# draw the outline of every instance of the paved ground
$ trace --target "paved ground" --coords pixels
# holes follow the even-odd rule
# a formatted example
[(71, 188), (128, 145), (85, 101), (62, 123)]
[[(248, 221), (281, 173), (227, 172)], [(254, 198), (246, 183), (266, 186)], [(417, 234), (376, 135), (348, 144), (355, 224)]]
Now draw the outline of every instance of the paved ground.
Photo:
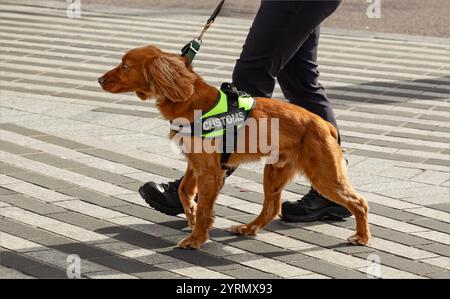
[[(320, 52), (322, 79), (334, 104), (350, 160), (349, 172), (354, 185), (369, 200), (371, 209), (370, 222), (374, 238), (369, 247), (354, 247), (344, 243), (353, 228), (354, 221), (289, 224), (276, 220), (256, 238), (234, 236), (225, 230), (232, 224), (246, 222), (261, 210), (261, 165), (241, 167), (227, 182), (218, 200), (215, 227), (211, 233), (211, 241), (198, 251), (175, 250), (174, 245), (188, 233), (183, 217), (169, 217), (147, 208), (136, 192), (139, 185), (148, 180), (165, 181), (179, 177), (187, 165), (182, 157), (171, 152), (167, 139), (168, 124), (161, 119), (153, 104), (140, 102), (134, 95), (112, 95), (102, 92), (95, 81), (97, 77), (118, 62), (124, 50), (150, 42), (175, 52), (197, 32), (204, 20), (204, 16), (162, 15), (126, 17), (84, 12), (81, 20), (66, 19), (64, 10), (27, 7), (2, 1), (0, 5), (0, 76), (1, 80), (0, 109), (0, 258), (0, 277), (65, 277), (69, 254), (81, 256), (81, 273), (83, 277), (104, 278), (168, 278), (183, 277), (206, 278), (367, 278), (366, 272), (376, 273), (385, 278), (450, 278), (449, 129), (449, 42), (435, 43), (338, 35), (329, 30), (323, 37)], [(222, 18), (207, 35), (205, 43), (194, 68), (212, 84), (227, 81), (249, 25), (248, 21)], [(308, 190), (307, 183), (299, 177), (283, 195), (285, 200), (297, 199)], [(381, 261), (379, 267), (367, 261), (368, 257)]]
[[(368, 32), (383, 32), (444, 37), (450, 37), (450, 20), (448, 16), (450, 13), (450, 1), (446, 0), (378, 0), (380, 4), (380, 18), (368, 18), (367, 11), (369, 4), (376, 1), (362, 0), (344, 0), (339, 8), (329, 19), (325, 21), (324, 25), (334, 28), (357, 30)], [(199, 0), (191, 1), (167, 0), (127, 0), (127, 7), (133, 7), (143, 9), (154, 9), (155, 7), (178, 8), (182, 9), (191, 8), (208, 12), (212, 11), (219, 1), (217, 0)], [(226, 0), (222, 14), (229, 16), (237, 16), (247, 18), (253, 18), (260, 4), (261, 0)], [(82, 3), (91, 4), (95, 4), (102, 9), (108, 9), (108, 5), (123, 5), (123, 0), (82, 0)], [(291, 1), (305, 1), (303, 0), (288, 0)]]

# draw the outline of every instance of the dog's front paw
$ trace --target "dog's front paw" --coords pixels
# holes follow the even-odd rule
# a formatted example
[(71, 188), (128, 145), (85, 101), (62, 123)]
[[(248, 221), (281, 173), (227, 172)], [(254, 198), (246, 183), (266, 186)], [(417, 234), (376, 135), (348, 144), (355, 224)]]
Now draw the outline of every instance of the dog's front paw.
[(356, 245), (368, 245), (370, 240), (370, 236), (369, 234), (365, 235), (355, 234), (351, 236), (346, 240), (351, 244)]
[(177, 244), (178, 247), (186, 249), (196, 249), (200, 248), (202, 244), (206, 241), (206, 238), (199, 238), (191, 235), (181, 241)]
[(230, 230), (232, 232), (237, 234), (246, 235), (255, 235), (258, 233), (259, 229), (259, 227), (255, 225), (245, 224), (243, 225), (236, 225), (231, 227)]

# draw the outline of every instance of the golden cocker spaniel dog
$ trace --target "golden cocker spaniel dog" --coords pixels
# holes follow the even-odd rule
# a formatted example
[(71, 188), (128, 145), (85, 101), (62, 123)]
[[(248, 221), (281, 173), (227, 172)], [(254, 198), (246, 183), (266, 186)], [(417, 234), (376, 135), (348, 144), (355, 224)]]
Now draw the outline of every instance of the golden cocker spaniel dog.
[[(245, 235), (254, 235), (263, 228), (280, 213), (282, 200), (281, 195), (284, 186), (298, 174), (303, 174), (310, 180), (313, 187), (325, 197), (347, 208), (356, 217), (356, 233), (347, 239), (352, 244), (368, 244), (371, 236), (368, 223), (368, 203), (350, 185), (341, 148), (338, 143), (336, 129), (318, 116), (298, 106), (267, 98), (255, 98), (256, 103), (250, 117), (259, 125), (265, 119), (279, 119), (278, 133), (279, 143), (277, 149), (278, 160), (274, 163), (264, 165), (264, 201), (261, 213), (250, 223), (231, 227), (232, 232)], [(218, 89), (209, 85), (194, 71), (185, 58), (178, 55), (164, 52), (154, 46), (147, 46), (131, 50), (123, 56), (122, 61), (119, 65), (102, 76), (99, 81), (103, 89), (112, 93), (135, 92), (141, 100), (156, 98), (156, 104), (163, 117), (170, 121), (183, 117), (193, 123), (195, 110), (207, 111), (214, 105), (219, 93)], [(199, 248), (208, 238), (208, 232), (213, 224), (213, 206), (223, 184), (226, 171), (221, 166), (221, 152), (185, 152), (188, 163), (186, 171), (179, 188), (179, 196), (192, 231), (190, 235), (177, 245), (184, 248)], [(232, 154), (227, 164), (236, 168), (239, 164), (260, 160), (268, 154), (258, 150), (254, 152), (237, 152)], [(243, 133), (244, 143), (249, 143), (250, 138), (259, 138)], [(176, 134), (172, 131), (169, 138), (174, 138)], [(189, 137), (191, 141), (199, 137)], [(198, 201), (193, 200), (198, 194)]]

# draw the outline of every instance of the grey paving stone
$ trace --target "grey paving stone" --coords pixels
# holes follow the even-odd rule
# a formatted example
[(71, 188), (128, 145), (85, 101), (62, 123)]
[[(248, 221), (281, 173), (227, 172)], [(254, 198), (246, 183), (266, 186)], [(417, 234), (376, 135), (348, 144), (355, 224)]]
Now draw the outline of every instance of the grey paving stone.
[(126, 164), (125, 165), (151, 173), (166, 177), (172, 179), (179, 179), (183, 174), (184, 176), (184, 171), (180, 171), (175, 169), (170, 168), (144, 161), (135, 160), (139, 162), (134, 162)]
[(229, 185), (224, 185), (224, 186), (221, 191), (222, 194), (226, 194), (227, 195), (238, 198), (248, 201), (256, 203), (261, 203), (265, 200), (262, 194), (233, 186)]
[(42, 136), (36, 136), (35, 138), (42, 141), (56, 145), (75, 150), (80, 149), (84, 149), (93, 148), (90, 146), (86, 145), (67, 139), (65, 139), (60, 137), (49, 135), (44, 135)]
[(119, 186), (127, 189), (131, 191), (138, 192), (139, 189), (144, 183), (137, 181), (136, 182), (120, 183), (116, 184)]
[(28, 172), (26, 173), (14, 173), (10, 174), (10, 176), (21, 180), (24, 181), (53, 190), (57, 190), (71, 188), (76, 187), (76, 185), (71, 184), (61, 180), (55, 179), (55, 178), (43, 175), (36, 173)]
[(0, 266), (0, 279), (32, 279), (36, 278), (22, 273), (21, 272), (14, 269), (9, 268), (2, 266)]
[(414, 123), (410, 122), (405, 124), (404, 123), (403, 127), (410, 128), (418, 129), (423, 130), (433, 131), (442, 132), (449, 132), (449, 128), (448, 127), (444, 127), (433, 125), (429, 125)]
[[(378, 226), (372, 224), (370, 227), (372, 235), (380, 238), (392, 241), (398, 243), (410, 246), (414, 246), (424, 244), (429, 244), (430, 240), (425, 239), (411, 235), (391, 229)], [(355, 226), (355, 222), (354, 219), (347, 219), (346, 223), (342, 222), (336, 222), (333, 224), (343, 227), (348, 228), (353, 230)]]
[(119, 114), (132, 116), (141, 117), (152, 118), (156, 118), (160, 117), (160, 114), (158, 113), (151, 112), (125, 109), (117, 108), (101, 107), (91, 110), (94, 112), (102, 112), (106, 113)]
[(447, 166), (450, 167), (450, 160), (434, 159), (428, 159), (423, 163), (428, 164), (443, 166)]
[(410, 223), (424, 227), (428, 228), (432, 230), (439, 231), (445, 233), (450, 234), (450, 224), (433, 219), (429, 218), (425, 218), (423, 219), (418, 219), (413, 221), (409, 221), (409, 223)]
[(224, 259), (205, 253), (201, 251), (187, 250), (175, 247), (172, 247), (176, 244), (174, 244), (170, 247), (166, 248), (162, 248), (156, 251), (158, 252), (176, 259), (190, 263), (220, 272), (228, 270), (232, 270), (238, 268), (237, 264), (225, 259)]
[[(30, 74), (36, 74), (39, 73), (35, 70), (17, 69), (7, 67), (3, 67), (2, 65), (2, 70), (6, 73), (13, 72), (13, 73)], [(3, 46), (3, 43), (2, 44)]]
[[(55, 57), (51, 55), (39, 54), (33, 54), (28, 57), (33, 57), (42, 59), (51, 60), (52, 58), (54, 59)], [(69, 57), (65, 56), (67, 57), (63, 57), (64, 61), (75, 62), (79, 62), (79, 63), (83, 62), (84, 59), (80, 58)]]
[(228, 270), (221, 271), (225, 274), (239, 279), (280, 279), (281, 277), (268, 273), (257, 270), (252, 268), (246, 267), (236, 269)]
[[(374, 129), (370, 128), (358, 127), (354, 127), (342, 125), (339, 125), (340, 130), (343, 132), (347, 131), (351, 131), (363, 133), (372, 134), (382, 135), (383, 134), (387, 132), (383, 130)], [(340, 120), (340, 119), (344, 119), (343, 116), (341, 116), (337, 115), (337, 119)], [(357, 121), (359, 120), (355, 120), (353, 121)]]
[(0, 187), (0, 196), (7, 195), (17, 194), (15, 193), (17, 192), (7, 189), (6, 189), (2, 187)]
[(420, 119), (431, 120), (446, 122), (450, 122), (450, 117), (440, 116), (424, 114), (421, 114), (419, 117)]
[[(408, 144), (400, 142), (396, 142), (383, 140), (372, 140), (366, 144), (385, 147), (403, 149), (408, 149), (412, 150), (430, 152), (437, 153), (441, 151), (441, 150), (442, 149), (433, 147), (420, 145), (416, 145)], [(344, 141), (345, 140), (348, 141), (345, 137)]]
[(21, 168), (6, 164), (7, 163), (0, 162), (0, 173), (8, 175), (15, 173), (22, 173), (29, 172), (26, 170)]
[(426, 109), (430, 109), (435, 106), (431, 104), (419, 103), (414, 103), (409, 101), (405, 102), (391, 102), (387, 104), (398, 107), (403, 107), (419, 109), (423, 109), (428, 110)]
[(345, 135), (345, 132), (343, 132), (342, 135), (342, 140), (345, 140), (347, 142), (359, 144), (365, 144), (369, 142), (370, 140), (370, 139), (358, 137), (349, 136)]
[(14, 64), (25, 65), (37, 66), (41, 67), (54, 68), (55, 66), (55, 65), (50, 63), (46, 63), (34, 61), (24, 61), (16, 60), (15, 59)]
[(40, 201), (29, 197), (23, 196), (19, 194), (15, 194), (13, 195), (4, 195), (0, 196), (0, 201), (6, 202), (14, 206), (37, 213), (43, 215), (51, 214), (52, 213), (65, 212), (66, 210), (60, 207)]
[(149, 172), (174, 179), (180, 178), (184, 173), (184, 172), (178, 170), (152, 163), (151, 162), (138, 159), (132, 157), (101, 149), (95, 148), (96, 149), (79, 150), (81, 152), (104, 159), (125, 165), (131, 167)]
[(363, 273), (336, 265), (317, 259), (308, 259), (310, 260), (291, 261), (287, 263), (317, 273), (322, 274), (329, 277), (343, 279), (366, 279), (367, 275)]
[(20, 87), (18, 86), (2, 86), (2, 90), (5, 90), (17, 92), (28, 93), (32, 91), (34, 93), (32, 94), (45, 95), (50, 95), (48, 94), (52, 93), (47, 90), (34, 88), (33, 89)]
[(121, 257), (116, 255), (107, 256), (103, 257), (89, 259), (89, 261), (97, 263), (110, 268), (116, 270), (139, 277), (144, 278), (157, 278), (154, 276), (158, 274), (151, 275), (152, 272), (161, 273), (161, 275), (164, 271), (154, 266), (150, 265), (134, 260), (126, 258)]
[(79, 227), (85, 228), (92, 231), (109, 228), (113, 225), (111, 223), (104, 221), (75, 212), (69, 211), (65, 210), (67, 211), (52, 214), (47, 216)]
[(450, 203), (440, 203), (442, 204), (438, 204), (428, 205), (428, 207), (449, 213), (450, 213)]
[(230, 218), (236, 219), (233, 217), (238, 216), (247, 216), (252, 217), (248, 219), (251, 219), (257, 217), (255, 216), (250, 216), (246, 213), (242, 211), (239, 210), (226, 207), (225, 206), (215, 205), (214, 207), (214, 211), (216, 215), (229, 218), (232, 219)]
[(438, 106), (434, 106), (433, 109), (430, 110), (437, 111), (446, 112), (448, 111), (448, 107), (442, 106), (444, 107)]
[(223, 242), (233, 240), (235, 240), (240, 237), (228, 231), (222, 229), (214, 228), (214, 227), (210, 230), (209, 234), (210, 238), (218, 242)]
[(437, 96), (432, 96), (424, 94), (417, 94), (405, 93), (393, 91), (386, 91), (388, 92), (384, 92), (383, 95), (390, 96), (394, 96), (406, 98), (415, 99), (434, 100), (443, 98), (445, 97)]
[(97, 97), (85, 95), (77, 94), (75, 93), (63, 92), (52, 93), (53, 96), (66, 98), (75, 99), (80, 99), (88, 101), (101, 102), (113, 103), (115, 101), (112, 99), (100, 97)]
[(70, 171), (74, 172), (93, 178), (116, 185), (126, 183), (136, 183), (137, 181), (131, 178), (127, 177), (107, 171), (99, 169), (92, 167), (83, 167), (81, 168), (70, 168), (69, 167)]
[(323, 247), (327, 247), (338, 246), (346, 241), (331, 236), (327, 236), (322, 234), (309, 231), (299, 227), (299, 228), (292, 230), (282, 232), (287, 236), (312, 244)]
[(411, 162), (420, 163), (424, 163), (426, 159), (426, 158), (415, 156), (411, 156), (396, 154), (392, 154), (381, 152), (365, 150), (355, 149), (356, 150), (352, 150), (351, 154), (364, 156), (377, 158), (391, 160), (398, 161)]
[[(127, 205), (123, 206), (112, 207), (114, 210), (133, 216), (154, 222), (169, 226), (172, 224), (172, 228), (174, 225), (174, 221), (181, 223), (185, 223), (185, 221), (182, 221), (175, 217), (166, 215), (149, 208), (133, 205)], [(184, 224), (185, 228), (187, 224)]]
[[(340, 115), (339, 114), (338, 119), (349, 121), (351, 121), (365, 123), (373, 123), (378, 124), (379, 122), (378, 120), (366, 119), (368, 118), (361, 117), (354, 115)], [(389, 120), (383, 120), (383, 124), (393, 126), (399, 126), (404, 122), (399, 121)], [(352, 129), (353, 131), (353, 126)]]
[(136, 99), (137, 100), (121, 100), (115, 103), (117, 104), (121, 104), (133, 106), (150, 107), (155, 107), (155, 104), (151, 102), (147, 101), (140, 101)]
[(105, 207), (109, 207), (129, 205), (129, 203), (125, 201), (118, 199), (114, 197), (107, 196), (96, 192), (81, 188), (74, 188), (70, 189), (66, 189), (58, 190), (58, 192), (74, 197), (93, 204)]
[(441, 154), (445, 154), (450, 155), (450, 149), (446, 149), (440, 152)]
[(40, 153), (38, 154), (33, 154), (27, 155), (27, 159), (29, 159), (40, 162), (59, 168), (67, 169), (74, 168), (81, 168), (85, 166), (85, 165), (71, 160), (65, 159), (60, 158), (56, 156), (44, 153)]
[(48, 237), (48, 234), (47, 234), (43, 231), (21, 223), (4, 218), (0, 218), (0, 231), (2, 231), (8, 233), (12, 235), (19, 236), (25, 239), (30, 240), (34, 240), (39, 239), (44, 237)]
[[(90, 259), (103, 257), (112, 256), (112, 253), (91, 246), (83, 243), (78, 243), (73, 241), (63, 244), (58, 244), (46, 246), (63, 252), (69, 254), (75, 254), (79, 255), (81, 259)], [(36, 240), (38, 243), (42, 240)]]
[(253, 238), (243, 236), (239, 236), (237, 238), (224, 241), (222, 242), (231, 246), (239, 248), (248, 252), (259, 254), (264, 256), (267, 254), (287, 254), (288, 250), (263, 242), (259, 241)]
[[(48, 86), (50, 84), (46, 81), (38, 80), (22, 79), (17, 82), (28, 84), (40, 85), (44, 86)], [(75, 88), (78, 84), (67, 83), (63, 82), (52, 82), (51, 85), (55, 87), (66, 88), (71, 89)]]
[(4, 141), (3, 140), (0, 144), (0, 150), (6, 151), (12, 153), (19, 155), (22, 155), (34, 153), (39, 153), (42, 151), (33, 149), (20, 146), (10, 142)]
[(284, 190), (295, 193), (300, 194), (299, 198), (300, 200), (301, 196), (306, 194), (310, 191), (311, 187), (310, 186), (306, 186), (295, 183), (291, 183), (286, 186)]
[(300, 261), (311, 260), (312, 258), (304, 254), (292, 251), (289, 251), (285, 250), (287, 251), (273, 252), (267, 253), (265, 256), (269, 258), (275, 259), (282, 262), (288, 263), (294, 261)]
[(14, 252), (8, 251), (2, 251), (0, 254), (1, 258), (0, 260), (0, 264), (6, 267), (10, 268), (15, 269), (23, 273), (34, 277), (41, 278), (51, 279), (62, 278), (67, 278), (66, 271), (54, 266), (48, 265), (31, 258), (25, 256)]
[[(422, 276), (440, 271), (443, 269), (428, 264), (422, 263), (418, 261), (415, 261), (384, 252), (378, 251), (376, 253), (380, 258), (380, 264), (384, 265)], [(374, 253), (363, 253), (355, 255), (366, 260), (368, 256)], [(380, 271), (383, 271), (382, 267)]]
[(411, 133), (399, 132), (392, 131), (387, 133), (386, 132), (386, 136), (399, 137), (411, 139), (415, 139), (420, 140), (438, 142), (449, 142), (450, 140), (450, 139), (446, 138), (438, 137), (427, 135), (420, 135)]
[(427, 275), (429, 277), (435, 279), (450, 279), (450, 271), (443, 271), (445, 272), (440, 272)]
[[(220, 215), (217, 213), (215, 214), (224, 217), (225, 217), (228, 219), (242, 223), (248, 223), (252, 221), (256, 218), (256, 215), (246, 214), (241, 214), (237, 216), (232, 214), (235, 214), (231, 212), (227, 215)], [(224, 208), (216, 205), (215, 209), (220, 208)], [(227, 214), (226, 212), (225, 214)], [(267, 230), (267, 227), (266, 228)]]
[(419, 215), (411, 213), (405, 211), (392, 208), (386, 206), (371, 202), (370, 204), (369, 202), (370, 213), (372, 213), (393, 219), (394, 219), (405, 222), (405, 221), (409, 221), (418, 219), (424, 217)]
[(109, 227), (96, 230), (94, 231), (98, 233), (107, 235), (111, 237), (112, 239), (121, 241), (140, 247), (152, 250), (158, 250), (172, 247), (175, 245), (162, 238), (147, 234), (132, 229), (133, 226), (128, 226), (126, 227), (122, 226), (112, 225)]
[(327, 248), (332, 250), (347, 254), (351, 254), (351, 255), (359, 253), (375, 252), (375, 249), (365, 246), (354, 246), (354, 245), (344, 241), (339, 244), (330, 246)]
[(430, 244), (416, 245), (415, 247), (426, 250), (427, 251), (438, 254), (439, 255), (450, 257), (450, 246), (438, 243), (434, 243)]

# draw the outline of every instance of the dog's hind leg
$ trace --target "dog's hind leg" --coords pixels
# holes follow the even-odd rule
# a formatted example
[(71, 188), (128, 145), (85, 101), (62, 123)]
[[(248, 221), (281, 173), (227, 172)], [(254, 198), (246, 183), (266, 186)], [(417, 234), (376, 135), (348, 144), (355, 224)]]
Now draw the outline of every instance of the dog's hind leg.
[(249, 235), (254, 235), (263, 228), (278, 215), (280, 214), (282, 200), (281, 198), (281, 194), (284, 187), (297, 173), (297, 168), (295, 168), (293, 164), (285, 164), (281, 167), (271, 164), (266, 164), (264, 170), (264, 199), (263, 208), (260, 214), (250, 223), (231, 227), (231, 231), (238, 234)]
[(190, 227), (192, 230), (195, 225), (196, 221), (196, 216), (197, 204), (194, 199), (197, 194), (197, 183), (194, 171), (188, 163), (188, 166), (179, 187), (178, 192), (180, 200), (183, 206), (184, 211)]
[[(303, 172), (310, 180), (314, 188), (321, 194), (327, 198), (345, 207), (355, 216), (356, 222), (356, 234), (348, 238), (349, 243), (367, 245), (371, 236), (369, 229), (368, 218), (368, 206), (367, 201), (354, 190), (350, 184), (346, 171), (344, 161), (340, 147), (334, 139), (333, 140), (329, 138), (319, 144), (316, 137), (309, 140), (305, 140), (305, 149), (302, 153), (302, 160), (298, 162), (302, 164)], [(316, 149), (313, 151), (306, 149)]]

